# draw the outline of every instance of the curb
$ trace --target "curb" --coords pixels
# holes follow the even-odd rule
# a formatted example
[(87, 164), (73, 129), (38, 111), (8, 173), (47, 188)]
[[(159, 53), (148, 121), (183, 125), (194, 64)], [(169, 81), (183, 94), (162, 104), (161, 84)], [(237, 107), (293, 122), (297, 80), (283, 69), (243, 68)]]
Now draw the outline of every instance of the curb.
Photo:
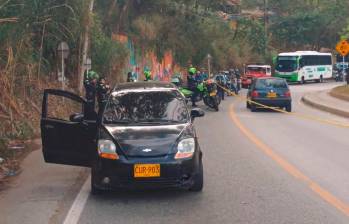
[(345, 111), (337, 108), (332, 107), (316, 102), (315, 102), (309, 98), (310, 97), (306, 95), (302, 97), (302, 101), (307, 105), (323, 111), (327, 112), (340, 116), (347, 118), (349, 118), (349, 111)]

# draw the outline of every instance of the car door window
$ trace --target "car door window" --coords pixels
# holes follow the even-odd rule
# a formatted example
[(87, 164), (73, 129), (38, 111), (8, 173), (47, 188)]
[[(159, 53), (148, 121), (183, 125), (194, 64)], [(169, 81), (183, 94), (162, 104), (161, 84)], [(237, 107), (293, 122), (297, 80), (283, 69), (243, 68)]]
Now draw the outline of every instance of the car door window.
[(73, 114), (74, 115), (78, 114), (82, 114), (83, 110), (83, 105), (82, 103), (66, 97), (54, 95), (48, 95), (47, 100), (47, 118), (61, 120), (65, 121), (69, 121)]

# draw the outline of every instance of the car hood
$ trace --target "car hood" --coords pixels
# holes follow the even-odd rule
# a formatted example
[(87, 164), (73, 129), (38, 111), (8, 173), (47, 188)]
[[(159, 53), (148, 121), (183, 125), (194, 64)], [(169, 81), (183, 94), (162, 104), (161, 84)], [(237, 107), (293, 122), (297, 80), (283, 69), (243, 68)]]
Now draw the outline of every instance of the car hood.
[(177, 140), (186, 130), (190, 129), (191, 124), (181, 124), (179, 125), (148, 126), (129, 126), (125, 127), (107, 126), (106, 128), (108, 131), (120, 145), (123, 152), (127, 157), (157, 157), (164, 156), (168, 154), (175, 153), (176, 151)]

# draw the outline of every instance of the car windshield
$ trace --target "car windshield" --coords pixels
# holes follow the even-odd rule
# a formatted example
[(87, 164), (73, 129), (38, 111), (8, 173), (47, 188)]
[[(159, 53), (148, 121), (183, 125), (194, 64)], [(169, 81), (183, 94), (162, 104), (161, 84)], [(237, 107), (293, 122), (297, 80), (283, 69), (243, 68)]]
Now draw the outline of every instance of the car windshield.
[(255, 89), (259, 90), (268, 89), (266, 88), (271, 88), (280, 89), (280, 88), (284, 89), (288, 88), (287, 85), (286, 81), (281, 79), (260, 79), (256, 81)]
[(103, 117), (103, 122), (109, 124), (143, 125), (162, 124), (185, 123), (189, 120), (189, 115), (185, 101), (178, 91), (144, 91), (140, 92), (128, 92), (112, 94), (105, 110)]
[(276, 67), (276, 71), (277, 70), (281, 72), (291, 72), (297, 70), (297, 57), (293, 57), (294, 56), (290, 57), (280, 57), (278, 58), (278, 62)]
[(248, 67), (247, 70), (248, 73), (266, 73), (266, 68), (260, 67)]

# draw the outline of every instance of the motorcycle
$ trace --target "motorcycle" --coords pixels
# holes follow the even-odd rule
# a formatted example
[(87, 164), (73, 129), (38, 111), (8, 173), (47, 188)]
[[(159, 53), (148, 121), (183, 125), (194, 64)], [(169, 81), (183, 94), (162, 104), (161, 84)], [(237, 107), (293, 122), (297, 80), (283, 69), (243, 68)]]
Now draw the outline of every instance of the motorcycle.
[(342, 82), (345, 76), (346, 76), (346, 72), (344, 71), (339, 71), (341, 72), (336, 72), (335, 75), (335, 81), (338, 82)]
[[(209, 107), (216, 110), (217, 111), (219, 111), (219, 107), (220, 101), (217, 92), (217, 85), (211, 80), (206, 80), (208, 81), (200, 82), (197, 86), (197, 93), (195, 98), (195, 102), (199, 102), (199, 101), (203, 100), (204, 104)], [(188, 102), (191, 101), (192, 98), (195, 93), (187, 88), (179, 85), (178, 81), (173, 79), (172, 82), (173, 83), (177, 86), (180, 92), (184, 95)]]

